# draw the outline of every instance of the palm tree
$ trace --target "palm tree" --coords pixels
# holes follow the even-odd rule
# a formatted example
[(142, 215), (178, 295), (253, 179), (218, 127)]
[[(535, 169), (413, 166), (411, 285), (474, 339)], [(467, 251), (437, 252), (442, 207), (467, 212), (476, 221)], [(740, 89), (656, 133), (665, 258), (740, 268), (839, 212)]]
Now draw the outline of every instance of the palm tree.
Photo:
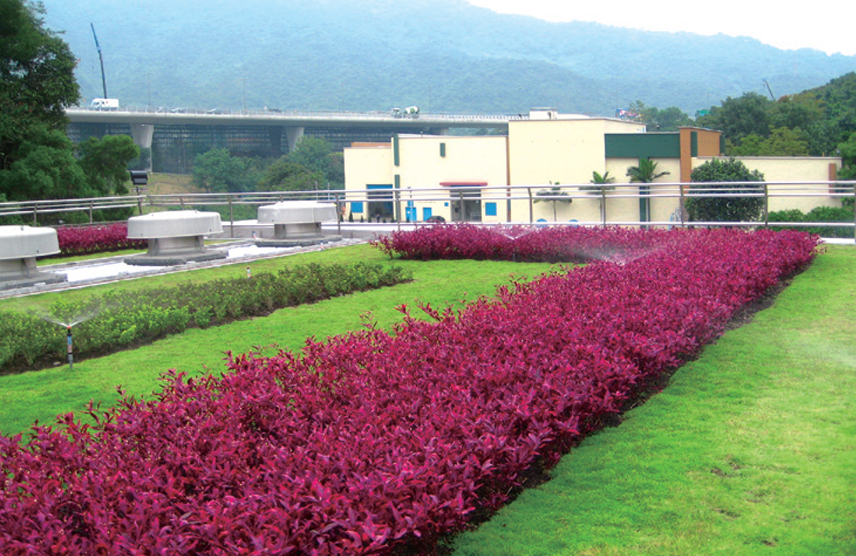
[(548, 190), (543, 190), (536, 192), (536, 196), (540, 197), (539, 199), (535, 199), (534, 202), (537, 203), (543, 201), (552, 203), (553, 210), (554, 222), (557, 222), (557, 203), (572, 204), (573, 199), (568, 197), (568, 193), (561, 190), (558, 183), (549, 182), (555, 186)]
[[(628, 168), (626, 175), (631, 178), (631, 183), (640, 183), (645, 184), (652, 183), (657, 179), (670, 173), (669, 171), (656, 172), (658, 163), (648, 158), (640, 158), (639, 165)], [(647, 197), (649, 189), (648, 185), (643, 185), (639, 187), (640, 197), (640, 221), (645, 222), (650, 221), (650, 198)]]
[(614, 190), (615, 186), (608, 185), (614, 181), (614, 178), (609, 176), (608, 170), (601, 175), (598, 171), (593, 171), (592, 174), (591, 184), (595, 184), (595, 186), (584, 186), (582, 189), (589, 191), (594, 191), (600, 193), (599, 204), (601, 220), (605, 224), (605, 202), (604, 191), (609, 190)]
[(592, 180), (590, 180), (590, 183), (595, 184), (608, 184), (614, 181), (614, 177), (609, 177), (609, 172), (607, 171), (602, 175), (596, 171), (592, 171)]
[(663, 176), (670, 174), (670, 172), (666, 171), (656, 173), (658, 163), (649, 158), (639, 159), (639, 165), (628, 168), (626, 175), (631, 178), (631, 183), (650, 183)]

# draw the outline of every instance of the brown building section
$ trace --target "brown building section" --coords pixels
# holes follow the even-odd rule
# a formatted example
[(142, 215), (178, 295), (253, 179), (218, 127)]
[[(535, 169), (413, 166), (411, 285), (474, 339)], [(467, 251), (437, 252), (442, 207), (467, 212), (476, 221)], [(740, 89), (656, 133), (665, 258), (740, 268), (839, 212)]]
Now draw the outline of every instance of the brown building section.
[(693, 169), (692, 160), (694, 157), (705, 156), (720, 156), (723, 154), (722, 147), (722, 132), (704, 128), (688, 127), (683, 127), (679, 129), (680, 137), (680, 151), (681, 155), (680, 166), (680, 181), (684, 183), (690, 182), (690, 177)]

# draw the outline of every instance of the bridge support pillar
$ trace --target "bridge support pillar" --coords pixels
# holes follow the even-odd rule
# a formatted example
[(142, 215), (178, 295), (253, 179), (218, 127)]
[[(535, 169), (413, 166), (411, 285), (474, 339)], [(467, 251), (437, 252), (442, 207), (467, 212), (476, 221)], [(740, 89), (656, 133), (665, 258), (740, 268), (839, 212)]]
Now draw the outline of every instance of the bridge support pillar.
[[(150, 124), (130, 124), (132, 137), (135, 144), (142, 149), (147, 149), (151, 152), (153, 137), (154, 125)], [(152, 162), (150, 156), (148, 171), (151, 171)]]
[(276, 158), (277, 158), (285, 154), (282, 149), (282, 142), (284, 126), (271, 126), (268, 128), (270, 139), (271, 151), (274, 153)]
[(292, 152), (295, 148), (298, 141), (303, 137), (305, 128), (301, 126), (299, 127), (286, 127), (287, 140), (289, 152)]

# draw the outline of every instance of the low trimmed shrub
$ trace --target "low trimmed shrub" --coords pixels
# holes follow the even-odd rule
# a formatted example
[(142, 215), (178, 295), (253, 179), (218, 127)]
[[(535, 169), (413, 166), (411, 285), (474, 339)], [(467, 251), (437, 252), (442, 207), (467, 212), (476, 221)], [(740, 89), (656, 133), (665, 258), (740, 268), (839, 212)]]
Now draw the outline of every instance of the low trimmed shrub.
[(396, 231), (371, 243), (391, 258), (395, 256), (406, 259), (430, 260), (445, 259), (514, 260), (523, 262), (584, 263), (601, 260), (617, 261), (640, 256), (655, 248), (661, 248), (676, 237), (663, 230), (653, 230), (645, 234), (626, 228), (615, 227), (603, 228), (556, 226), (541, 228), (534, 228), (530, 226), (502, 226), (490, 227), (467, 224), (445, 224), (419, 228), (412, 231)]
[(75, 358), (79, 359), (109, 353), (145, 343), (195, 327), (204, 328), (235, 320), (266, 315), (276, 309), (313, 302), (338, 295), (393, 285), (411, 279), (411, 273), (398, 267), (386, 267), (377, 264), (357, 263), (350, 265), (327, 265), (311, 264), (286, 268), (275, 273), (259, 273), (250, 278), (224, 279), (169, 288), (149, 289), (136, 292), (113, 292), (76, 303), (56, 302), (46, 315), (0, 312), (0, 366), (3, 374), (23, 371), (61, 361), (66, 351), (65, 336), (58, 332), (57, 324), (83, 321), (73, 327)]
[[(854, 224), (854, 209), (850, 207), (825, 207), (821, 206), (804, 213), (798, 209), (771, 212), (767, 217), (770, 222), (830, 222)], [(840, 227), (796, 226), (792, 227), (784, 226), (774, 226), (770, 229), (779, 230), (795, 230), (830, 238), (854, 238), (854, 231), (852, 227)]]

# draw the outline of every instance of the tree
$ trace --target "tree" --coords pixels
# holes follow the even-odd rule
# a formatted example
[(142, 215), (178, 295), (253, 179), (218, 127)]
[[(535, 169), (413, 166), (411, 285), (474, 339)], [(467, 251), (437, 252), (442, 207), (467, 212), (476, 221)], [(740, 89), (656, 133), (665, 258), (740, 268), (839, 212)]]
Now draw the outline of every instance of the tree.
[[(593, 171), (592, 174), (591, 184), (595, 184), (595, 186), (584, 186), (580, 188), (583, 190), (590, 191), (594, 191), (600, 194), (606, 190), (615, 190), (615, 185), (608, 185), (614, 182), (614, 178), (609, 176), (608, 170), (601, 175), (598, 171)], [(599, 202), (601, 221), (605, 222), (605, 201), (603, 196), (601, 195)]]
[[(842, 166), (838, 173), (837, 178), (840, 180), (856, 180), (856, 133), (852, 133), (847, 141), (839, 144), (839, 153), (842, 159)], [(844, 207), (853, 207), (854, 203), (853, 197), (847, 197), (841, 200)], [(838, 188), (839, 192), (853, 192), (853, 186), (842, 186)]]
[(247, 191), (255, 188), (258, 176), (252, 169), (253, 159), (231, 156), (228, 150), (224, 148), (215, 148), (196, 156), (193, 173), (193, 180), (196, 185), (205, 191), (218, 193)]
[[(736, 194), (758, 193), (764, 191), (757, 186), (752, 185), (752, 182), (764, 182), (764, 176), (757, 170), (750, 170), (740, 161), (731, 158), (727, 160), (718, 159), (710, 160), (692, 171), (690, 192), (705, 193), (714, 192)], [(691, 221), (728, 222), (738, 222), (755, 221), (759, 219), (764, 207), (764, 196), (697, 197), (689, 196), (685, 204)], [(738, 186), (727, 182), (744, 182)]]
[(630, 167), (628, 169), (626, 175), (631, 178), (631, 183), (651, 183), (660, 178), (671, 173), (667, 171), (657, 172), (658, 162), (653, 161), (649, 158), (639, 159), (639, 165)]
[(76, 103), (79, 98), (79, 90), (73, 74), (75, 59), (68, 45), (54, 34), (44, 28), (41, 16), (44, 12), (40, 4), (35, 4), (21, 0), (0, 0), (0, 115), (0, 172), (8, 170), (25, 155), (20, 150), (25, 141), (30, 144), (30, 152), (35, 137), (46, 137), (44, 131), (63, 130), (67, 124), (65, 108)]
[(307, 191), (324, 189), (324, 174), (318, 171), (313, 172), (301, 165), (290, 161), (287, 157), (283, 157), (268, 168), (260, 183), (260, 190), (265, 191)]
[(328, 164), (327, 157), (332, 153), (332, 146), (329, 142), (322, 138), (307, 136), (303, 136), (297, 143), (294, 150), (287, 155), (290, 161), (300, 165), (312, 172), (325, 172)]
[(798, 130), (793, 130), (786, 127), (779, 127), (771, 130), (770, 136), (762, 142), (759, 151), (759, 156), (808, 156), (808, 142), (802, 138), (802, 134)]
[(802, 138), (802, 134), (798, 131), (783, 127), (772, 129), (769, 137), (765, 138), (752, 134), (744, 137), (739, 146), (731, 146), (727, 151), (733, 156), (809, 156), (808, 142)]
[(139, 154), (130, 138), (91, 139), (79, 146), (80, 159), (75, 157), (75, 148), (64, 132), (68, 122), (64, 110), (78, 101), (79, 91), (73, 72), (76, 62), (69, 46), (54, 33), (44, 28), (42, 5), (24, 0), (0, 0), (0, 119), (0, 194), (11, 200), (73, 198), (125, 193), (124, 184), (128, 178), (126, 163)]
[[(658, 163), (649, 158), (639, 159), (638, 166), (629, 167), (626, 174), (630, 179), (631, 183), (637, 183), (648, 184), (670, 173), (667, 171), (657, 172)], [(640, 215), (640, 221), (645, 222), (650, 221), (650, 199), (648, 195), (649, 188), (646, 184), (639, 187), (640, 199), (639, 198)]]
[(32, 128), (33, 135), (17, 146), (14, 160), (7, 169), (0, 171), (0, 194), (4, 194), (9, 201), (20, 201), (34, 199), (56, 199), (95, 196), (95, 189), (91, 188), (86, 175), (74, 155), (73, 145), (64, 132), (57, 130), (50, 130), (43, 126), (36, 126)]
[(556, 186), (548, 190), (543, 190), (536, 192), (537, 199), (534, 200), (535, 203), (544, 202), (548, 202), (552, 203), (554, 222), (557, 222), (557, 203), (568, 204), (568, 205), (572, 203), (573, 199), (569, 197), (567, 192), (562, 191), (559, 182), (553, 183), (552, 181), (551, 184)]
[(592, 178), (589, 183), (597, 184), (601, 187), (594, 188), (598, 190), (605, 189), (614, 189), (614, 186), (610, 187), (603, 187), (604, 185), (614, 183), (614, 178), (609, 176), (608, 170), (601, 175), (598, 171), (592, 171)]
[(718, 107), (712, 107), (709, 114), (698, 118), (697, 123), (702, 126), (720, 130), (735, 145), (739, 146), (744, 137), (754, 134), (766, 138), (770, 131), (770, 113), (774, 102), (755, 92), (749, 92), (738, 98), (729, 97)]
[(140, 155), (140, 149), (134, 143), (131, 137), (126, 135), (108, 135), (100, 139), (91, 137), (77, 146), (77, 150), (80, 156), (79, 163), (87, 177), (90, 185), (95, 191), (97, 196), (104, 196), (123, 195), (128, 193), (127, 184), (129, 180), (128, 164)]
[(692, 124), (692, 119), (677, 107), (671, 107), (661, 110), (655, 107), (646, 106), (643, 102), (638, 100), (630, 105), (629, 110), (639, 115), (637, 119), (647, 125), (649, 131), (674, 131), (679, 129), (680, 127)]
[(344, 161), (343, 154), (332, 152), (333, 146), (323, 138), (304, 136), (297, 144), (294, 150), (286, 156), (288, 161), (300, 165), (312, 173), (320, 172), (323, 177), (318, 180), (320, 189), (344, 189)]

